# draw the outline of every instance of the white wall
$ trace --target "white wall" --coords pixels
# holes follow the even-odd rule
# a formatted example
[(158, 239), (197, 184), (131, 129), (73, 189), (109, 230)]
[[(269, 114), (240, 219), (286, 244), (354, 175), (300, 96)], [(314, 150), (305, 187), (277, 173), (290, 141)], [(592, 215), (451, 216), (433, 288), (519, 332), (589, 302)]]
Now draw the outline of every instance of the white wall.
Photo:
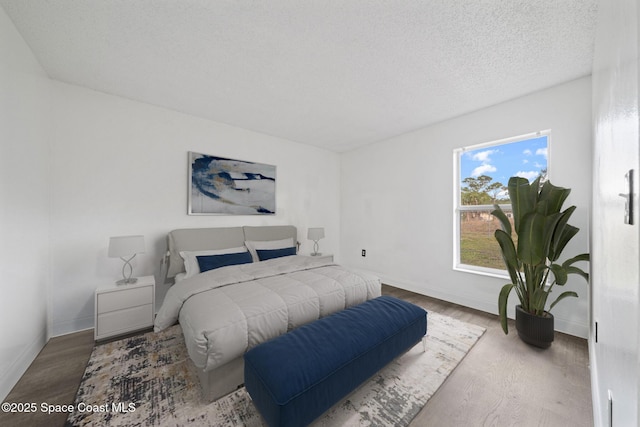
[(1, 402), (43, 346), (47, 338), (47, 293), (49, 273), (49, 185), (47, 128), (49, 113), (49, 80), (8, 17), (0, 6), (0, 279), (0, 400)]
[[(551, 181), (556, 185), (572, 188), (572, 192), (565, 206), (577, 205), (571, 224), (581, 229), (564, 253), (571, 256), (588, 251), (588, 218), (591, 183), (591, 93), (590, 78), (584, 78), (494, 106), (342, 155), (341, 236), (341, 254), (343, 264), (370, 270), (380, 275), (385, 283), (496, 314), (499, 289), (508, 281), (453, 270), (453, 149), (461, 147), (521, 135), (540, 130), (551, 129), (549, 169)], [(556, 329), (583, 337), (588, 335), (588, 289), (582, 278), (572, 277), (564, 290), (575, 289), (581, 298), (565, 300), (554, 308)], [(367, 249), (367, 257), (361, 257), (361, 249)], [(516, 296), (511, 296), (511, 305), (515, 306)]]
[[(326, 238), (321, 241), (322, 251), (339, 255), (339, 156), (335, 153), (132, 101), (57, 82), (52, 82), (54, 127), (51, 164), (52, 206), (52, 274), (53, 336), (93, 327), (93, 297), (95, 288), (116, 280), (121, 274), (122, 260), (107, 258), (108, 238), (115, 235), (144, 234), (148, 251), (134, 259), (134, 275), (155, 275), (160, 280), (160, 260), (166, 249), (165, 239), (168, 231), (178, 228), (289, 224), (297, 226), (302, 251), (310, 252), (312, 243), (306, 239), (307, 227), (324, 226)], [(273, 216), (187, 216), (188, 151), (192, 151), (273, 165), (277, 166), (277, 213)], [(166, 290), (165, 285), (157, 288), (160, 299)]]

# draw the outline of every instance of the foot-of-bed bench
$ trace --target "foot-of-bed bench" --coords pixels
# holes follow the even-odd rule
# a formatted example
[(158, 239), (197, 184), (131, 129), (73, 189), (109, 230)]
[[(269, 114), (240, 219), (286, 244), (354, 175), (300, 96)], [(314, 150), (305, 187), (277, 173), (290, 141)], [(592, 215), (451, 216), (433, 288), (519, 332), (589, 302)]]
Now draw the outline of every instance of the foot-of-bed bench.
[(304, 426), (311, 422), (373, 375), (391, 361), (411, 348), (425, 336), (427, 326), (426, 311), (416, 305), (388, 296), (382, 296), (315, 321), (255, 347), (246, 353), (244, 372), (246, 388), (254, 403), (269, 426)]

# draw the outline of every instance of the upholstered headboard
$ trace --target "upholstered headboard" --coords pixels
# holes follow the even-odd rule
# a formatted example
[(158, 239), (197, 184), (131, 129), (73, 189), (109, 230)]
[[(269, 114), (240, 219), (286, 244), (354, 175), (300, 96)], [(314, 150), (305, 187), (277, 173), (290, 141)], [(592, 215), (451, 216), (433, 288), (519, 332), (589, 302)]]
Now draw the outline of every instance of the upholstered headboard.
[(244, 232), (244, 239), (247, 241), (258, 241), (279, 240), (289, 238), (293, 238), (294, 244), (297, 240), (297, 229), (293, 226), (246, 226), (242, 227)]
[(168, 254), (168, 263), (167, 278), (173, 278), (178, 274), (185, 271), (183, 259), (178, 252), (182, 251), (196, 251), (212, 249), (224, 249), (244, 246), (244, 241), (258, 241), (279, 240), (289, 238), (293, 238), (294, 245), (297, 240), (297, 230), (295, 226), (247, 226), (241, 227), (202, 228), (190, 229), (179, 229), (170, 231), (167, 236)]

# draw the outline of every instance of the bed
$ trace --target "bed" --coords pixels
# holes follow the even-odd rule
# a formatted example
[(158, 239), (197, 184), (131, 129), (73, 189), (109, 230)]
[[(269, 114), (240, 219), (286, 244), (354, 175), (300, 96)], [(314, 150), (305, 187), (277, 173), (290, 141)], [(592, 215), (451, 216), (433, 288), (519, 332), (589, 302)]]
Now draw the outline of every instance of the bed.
[(240, 227), (187, 229), (173, 230), (168, 235), (168, 260), (167, 275), (177, 281), (169, 290), (155, 320), (154, 328), (157, 333), (179, 322), (183, 333), (190, 358), (198, 373), (204, 397), (211, 401), (233, 391), (243, 384), (243, 354), (257, 345), (317, 319), (381, 295), (381, 281), (373, 275), (344, 268), (323, 257), (297, 255), (297, 228), (292, 226)]

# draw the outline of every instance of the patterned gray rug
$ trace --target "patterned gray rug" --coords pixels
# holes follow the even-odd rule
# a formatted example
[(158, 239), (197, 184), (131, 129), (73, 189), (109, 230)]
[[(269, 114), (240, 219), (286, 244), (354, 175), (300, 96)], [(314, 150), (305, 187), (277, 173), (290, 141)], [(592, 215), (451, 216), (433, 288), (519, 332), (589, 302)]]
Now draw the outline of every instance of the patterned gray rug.
[[(189, 362), (180, 327), (175, 326), (160, 333), (150, 333), (96, 346), (89, 361), (74, 404), (74, 411), (68, 417), (66, 426), (239, 426), (256, 427), (265, 425), (244, 388), (209, 404), (201, 399), (198, 379)], [(484, 332), (484, 328), (430, 312), (428, 317), (427, 350), (423, 353), (423, 346), (419, 344), (386, 367), (341, 402), (336, 405), (315, 422), (313, 426), (404, 426), (408, 425)]]

